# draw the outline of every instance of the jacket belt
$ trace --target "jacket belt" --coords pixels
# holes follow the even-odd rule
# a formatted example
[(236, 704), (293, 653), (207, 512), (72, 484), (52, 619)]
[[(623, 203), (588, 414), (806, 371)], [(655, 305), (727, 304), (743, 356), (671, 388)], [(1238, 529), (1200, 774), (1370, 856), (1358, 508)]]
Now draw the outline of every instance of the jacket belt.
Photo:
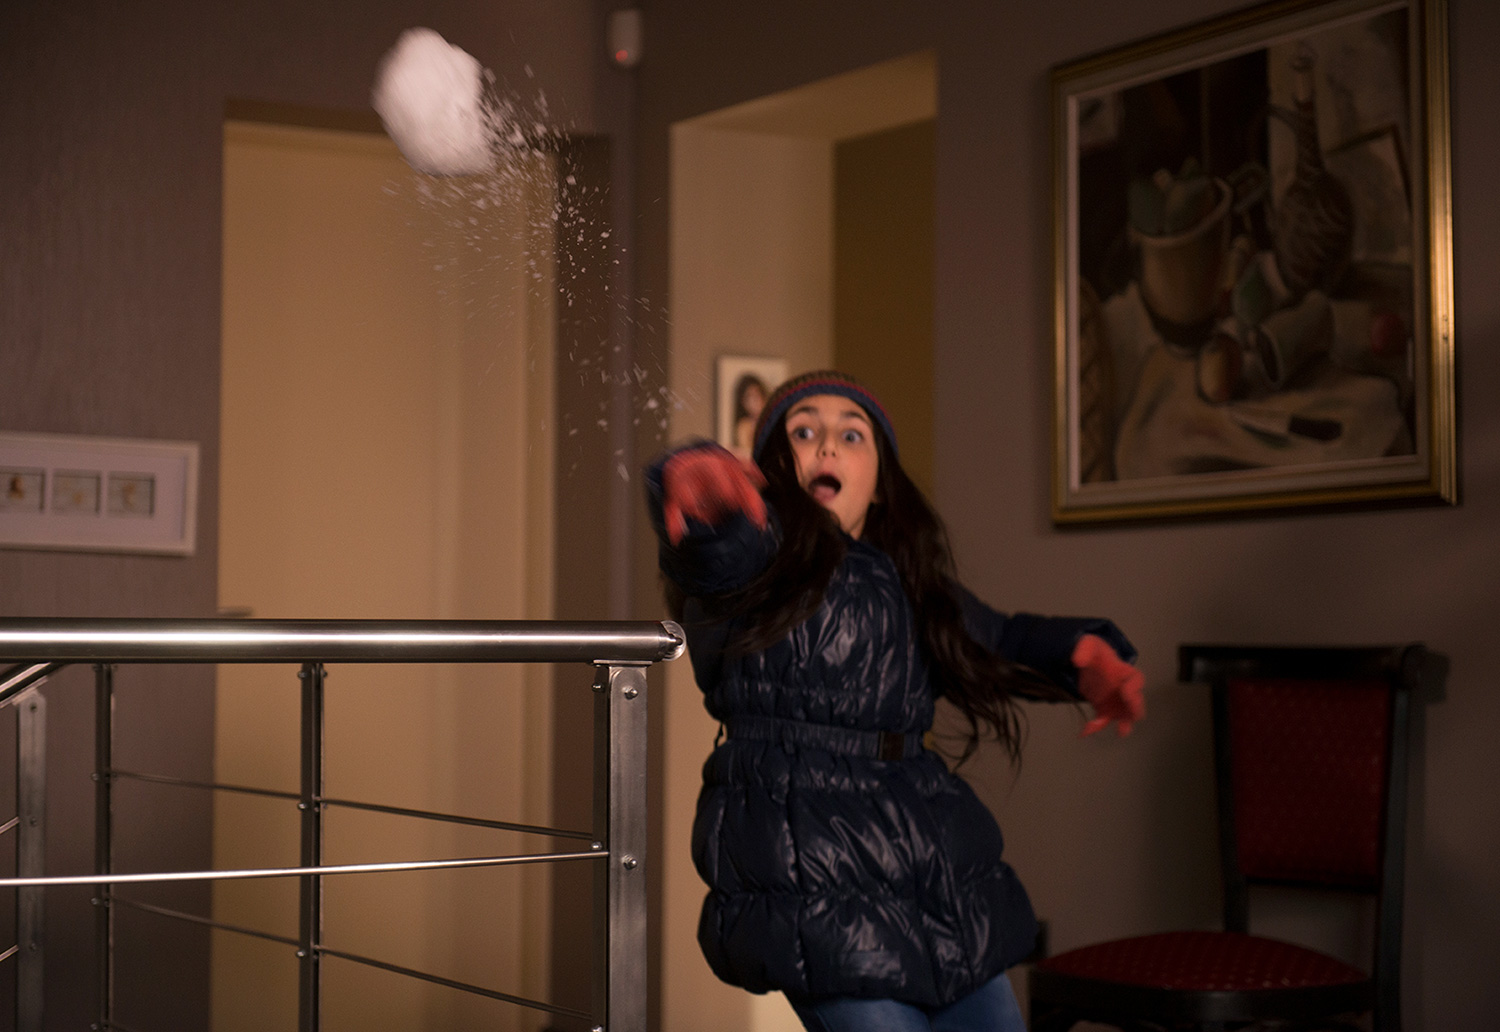
[(742, 716), (729, 719), (724, 723), (729, 739), (770, 741), (812, 748), (834, 753), (891, 761), (914, 758), (923, 752), (923, 737), (921, 733), (905, 733), (847, 728), (796, 720), (764, 716)]

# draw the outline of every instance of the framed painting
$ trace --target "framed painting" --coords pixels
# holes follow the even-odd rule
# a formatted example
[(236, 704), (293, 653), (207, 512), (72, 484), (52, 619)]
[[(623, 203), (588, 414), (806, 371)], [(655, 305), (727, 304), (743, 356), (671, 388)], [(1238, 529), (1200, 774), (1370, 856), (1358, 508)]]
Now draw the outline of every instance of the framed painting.
[(1263, 5), (1056, 68), (1051, 75), (1056, 200), (1054, 521), (1060, 524), (1405, 501), (1456, 502), (1446, 11), (1442, 0), (1299, 0)]
[(788, 365), (787, 359), (747, 356), (722, 355), (717, 359), (716, 380), (716, 441), (742, 458), (750, 458), (755, 424), (767, 398), (787, 377)]

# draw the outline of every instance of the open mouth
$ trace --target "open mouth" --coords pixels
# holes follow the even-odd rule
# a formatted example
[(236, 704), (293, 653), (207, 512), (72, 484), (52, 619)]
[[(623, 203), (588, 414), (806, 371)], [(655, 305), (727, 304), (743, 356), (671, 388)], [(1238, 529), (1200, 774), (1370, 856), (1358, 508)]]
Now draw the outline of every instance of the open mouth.
[(810, 495), (821, 504), (826, 504), (838, 494), (842, 486), (839, 479), (829, 474), (822, 474), (815, 477), (808, 483), (807, 488)]

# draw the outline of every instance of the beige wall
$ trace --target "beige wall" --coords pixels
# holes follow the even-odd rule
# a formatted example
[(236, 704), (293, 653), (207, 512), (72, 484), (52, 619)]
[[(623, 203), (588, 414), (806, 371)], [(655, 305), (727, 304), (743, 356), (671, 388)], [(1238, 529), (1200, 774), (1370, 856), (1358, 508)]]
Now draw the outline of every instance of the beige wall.
[[(538, 230), (550, 205), (551, 162), (537, 158), (535, 182), (515, 193), (416, 178), (382, 136), (230, 123), (226, 131), (220, 600), (267, 618), (512, 619), (544, 617), (551, 612), (551, 280), (532, 283), (527, 257), (552, 252)], [(332, 666), (327, 692), (327, 792), (331, 797), (532, 823), (548, 823), (550, 678), (532, 667)], [(326, 942), (339, 949), (534, 998), (546, 998), (546, 868), (331, 879), (326, 890)], [(224, 667), (219, 673), (216, 773), (219, 782), (295, 790), (299, 773), (296, 670), (284, 667)], [(327, 1028), (535, 1028), (519, 1009), (325, 960)], [(296, 980), (288, 949), (218, 932), (214, 942), (214, 1027), (221, 1031), (295, 1025)], [(547, 841), (333, 809), (324, 862), (362, 862), (537, 850)], [(215, 863), (224, 868), (295, 863), (299, 844), (294, 806), (225, 794), (215, 814)], [(220, 883), (213, 898), (216, 919), (289, 936), (297, 929), (295, 881)]]

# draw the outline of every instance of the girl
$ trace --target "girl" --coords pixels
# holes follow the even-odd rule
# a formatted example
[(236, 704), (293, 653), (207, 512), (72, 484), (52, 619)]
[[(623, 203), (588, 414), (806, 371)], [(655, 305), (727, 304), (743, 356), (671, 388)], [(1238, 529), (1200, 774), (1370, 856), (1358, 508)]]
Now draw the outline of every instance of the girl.
[(754, 373), (745, 373), (737, 380), (733, 391), (732, 436), (733, 445), (731, 449), (737, 456), (750, 457), (758, 418), (763, 410), (767, 395), (766, 384)]
[(687, 631), (694, 673), (724, 736), (706, 763), (693, 834), (694, 864), (710, 888), (700, 919), (699, 942), (718, 977), (755, 992), (784, 991), (806, 1027), (817, 1032), (1006, 1032), (1025, 1028), (1004, 970), (1032, 952), (1037, 927), (1027, 895), (1002, 855), (1000, 828), (972, 790), (922, 743), (940, 695), (967, 719), (969, 755), (983, 732), (994, 733), (1014, 756), (1021, 742), (1013, 697), (1086, 699), (1096, 712), (1085, 734), (1116, 720), (1122, 735), (1143, 712), (1141, 674), (1129, 665), (1135, 651), (1110, 621), (997, 614), (957, 584), (943, 527), (899, 465), (896, 437), (884, 410), (871, 393), (845, 374), (817, 371), (786, 382), (769, 397), (756, 427), (753, 468), (713, 444), (695, 444), (662, 458), (647, 471), (648, 504), (658, 533), (669, 602)]

